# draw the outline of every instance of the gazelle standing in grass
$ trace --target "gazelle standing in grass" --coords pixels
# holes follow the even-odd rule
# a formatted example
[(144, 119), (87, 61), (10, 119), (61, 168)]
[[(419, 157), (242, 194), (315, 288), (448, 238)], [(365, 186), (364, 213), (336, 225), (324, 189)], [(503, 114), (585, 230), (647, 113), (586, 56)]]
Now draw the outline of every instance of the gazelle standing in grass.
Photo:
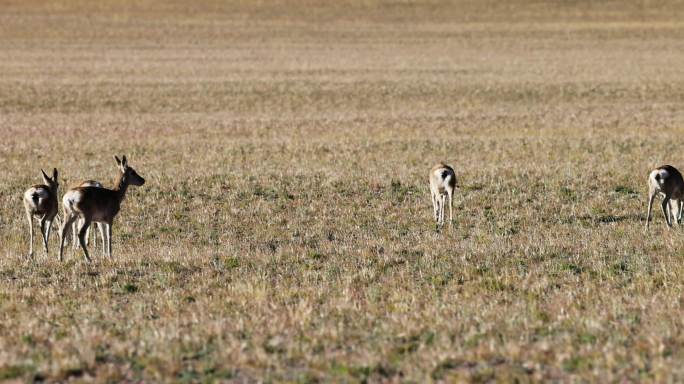
[(29, 226), (30, 244), (29, 257), (33, 257), (34, 252), (33, 245), (34, 241), (33, 224), (33, 216), (40, 216), (40, 226), (45, 252), (48, 253), (48, 242), (52, 224), (58, 212), (58, 173), (57, 169), (53, 169), (53, 175), (51, 179), (41, 168), (42, 177), (44, 184), (34, 185), (23, 193), (23, 202)]
[[(78, 249), (78, 242), (77, 237), (78, 225), (82, 222), (79, 220), (73, 223), (71, 227), (72, 237), (73, 249)], [(80, 183), (74, 188), (83, 187), (94, 187), (103, 188), (102, 183), (94, 180), (85, 180)], [(94, 223), (100, 234), (100, 238), (103, 243), (104, 241), (104, 226), (99, 223)], [(91, 230), (89, 227), (86, 233), (86, 245), (89, 245), (90, 235)], [(93, 231), (93, 245), (97, 247), (97, 232)]]
[(456, 176), (453, 168), (440, 161), (430, 169), (429, 180), (433, 206), (434, 217), (438, 227), (444, 225), (444, 214), (447, 198), (450, 210), (450, 226), (453, 222), (453, 194), (456, 187)]
[(648, 230), (650, 222), (653, 203), (657, 194), (663, 195), (663, 199), (661, 205), (668, 227), (671, 228), (673, 219), (678, 224), (681, 222), (684, 205), (682, 201), (684, 197), (684, 179), (679, 171), (674, 167), (670, 165), (663, 165), (651, 171), (648, 178), (649, 194), (649, 198), (646, 227)]
[(105, 228), (105, 235), (103, 241), (103, 252), (111, 258), (111, 241), (113, 221), (119, 211), (129, 185), (141, 186), (146, 182), (127, 162), (126, 155), (120, 159), (114, 155), (118, 169), (118, 174), (113, 189), (94, 187), (90, 186), (73, 188), (66, 192), (62, 200), (63, 204), (64, 218), (60, 232), (61, 233), (59, 260), (63, 260), (63, 250), (65, 235), (68, 229), (75, 221), (79, 220), (78, 231), (78, 238), (86, 260), (91, 261), (85, 242), (86, 232), (92, 222), (101, 223)]

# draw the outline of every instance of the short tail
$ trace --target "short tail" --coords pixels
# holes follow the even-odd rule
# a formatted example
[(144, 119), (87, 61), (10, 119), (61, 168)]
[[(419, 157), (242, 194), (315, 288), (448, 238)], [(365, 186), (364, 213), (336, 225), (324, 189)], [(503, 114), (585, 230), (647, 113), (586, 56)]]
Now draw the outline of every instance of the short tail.
[(36, 206), (37, 205), (38, 205), (40, 198), (40, 196), (38, 192), (33, 192), (32, 195), (32, 200)]

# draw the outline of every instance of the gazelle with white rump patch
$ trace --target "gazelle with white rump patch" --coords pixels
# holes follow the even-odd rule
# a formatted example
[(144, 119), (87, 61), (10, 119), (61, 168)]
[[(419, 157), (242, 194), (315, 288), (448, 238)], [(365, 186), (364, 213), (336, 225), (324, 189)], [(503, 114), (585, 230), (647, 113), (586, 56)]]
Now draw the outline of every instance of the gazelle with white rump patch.
[(430, 169), (429, 180), (433, 206), (434, 217), (438, 226), (444, 226), (444, 215), (446, 200), (448, 200), (450, 211), (450, 225), (452, 224), (453, 218), (453, 194), (456, 187), (456, 176), (453, 168), (440, 161)]
[(648, 229), (650, 223), (652, 208), (656, 195), (662, 195), (663, 199), (661, 205), (663, 213), (665, 217), (668, 228), (672, 227), (672, 218), (678, 225), (681, 221), (684, 204), (683, 200), (684, 196), (684, 179), (679, 171), (674, 167), (670, 165), (664, 165), (651, 171), (648, 178), (649, 193), (649, 197), (646, 228)]
[(44, 184), (33, 186), (24, 192), (23, 197), (23, 202), (29, 226), (30, 248), (28, 257), (32, 257), (34, 253), (33, 245), (34, 241), (33, 224), (33, 216), (40, 216), (40, 226), (45, 252), (48, 253), (48, 242), (52, 224), (55, 217), (58, 211), (58, 171), (54, 168), (52, 179), (41, 169), (42, 176)]
[(91, 261), (85, 242), (86, 232), (92, 222), (101, 223), (105, 227), (103, 243), (103, 250), (111, 259), (111, 241), (113, 221), (119, 211), (129, 185), (141, 186), (146, 182), (127, 162), (126, 155), (120, 159), (114, 155), (118, 168), (118, 176), (113, 189), (94, 187), (77, 187), (69, 190), (63, 197), (64, 220), (60, 231), (61, 235), (59, 261), (63, 259), (63, 248), (66, 231), (75, 221), (79, 220), (78, 238), (86, 260)]
[[(76, 249), (78, 248), (78, 237), (77, 235), (78, 227), (81, 223), (81, 220), (77, 220), (79, 221), (73, 223), (71, 227), (73, 248)], [(93, 180), (84, 180), (73, 188), (84, 187), (94, 187), (103, 188), (103, 184), (97, 181)], [(104, 244), (104, 226), (99, 223), (94, 223), (100, 234), (100, 239)], [(89, 242), (91, 229), (89, 227), (86, 233), (86, 245), (90, 245)], [(93, 231), (93, 245), (96, 246), (97, 244), (97, 232)]]

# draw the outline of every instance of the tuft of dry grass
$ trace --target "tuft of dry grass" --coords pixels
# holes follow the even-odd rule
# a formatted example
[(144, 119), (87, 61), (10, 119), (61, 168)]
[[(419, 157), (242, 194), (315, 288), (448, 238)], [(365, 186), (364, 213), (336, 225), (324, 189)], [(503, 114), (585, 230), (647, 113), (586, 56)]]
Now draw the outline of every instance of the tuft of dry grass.
[[(0, 16), (0, 275), (0, 380), (188, 381), (254, 380), (273, 381), (677, 381), (682, 378), (684, 239), (680, 228), (668, 232), (659, 213), (649, 233), (644, 232), (647, 170), (663, 163), (684, 166), (678, 140), (683, 134), (684, 7), (679, 2), (461, 2), (427, 1), (163, 2), (7, 1)], [(20, 203), (21, 191), (39, 180), (39, 168), (58, 167), (64, 184), (87, 178), (110, 182), (116, 169), (111, 154), (125, 154), (148, 183), (130, 190), (113, 230), (113, 261), (94, 249), (94, 264), (69, 249), (64, 263), (56, 262), (57, 242), (53, 234), (48, 257), (38, 251), (35, 262), (27, 262), (27, 227)], [(454, 165), (462, 187), (455, 199), (455, 226), (436, 233), (432, 219), (426, 171), (438, 159)]]

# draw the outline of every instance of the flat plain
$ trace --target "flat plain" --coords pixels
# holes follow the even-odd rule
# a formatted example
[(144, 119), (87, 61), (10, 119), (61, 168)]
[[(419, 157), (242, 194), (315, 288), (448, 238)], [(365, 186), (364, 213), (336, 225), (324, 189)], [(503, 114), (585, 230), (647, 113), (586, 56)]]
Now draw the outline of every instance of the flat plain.
[[(667, 163), (684, 168), (684, 6), (681, 2), (383, 1), (53, 1), (29, 1), (0, 2), (0, 293), (0, 379), (23, 381), (170, 382), (254, 381), (295, 382), (340, 381), (684, 381), (684, 234), (681, 227), (668, 231), (658, 209), (649, 232), (645, 231), (647, 176), (651, 167)], [(57, 235), (53, 232), (47, 257), (38, 244), (35, 259), (28, 261), (27, 225), (20, 199), (23, 190), (40, 181), (40, 169), (61, 171), (61, 192), (83, 178), (111, 183), (115, 173), (114, 154), (123, 154), (148, 183), (130, 190), (113, 230), (113, 260), (92, 247), (93, 264), (69, 248), (64, 263), (57, 262)], [(454, 166), (459, 179), (453, 227), (435, 230), (426, 171), (441, 159)]]

